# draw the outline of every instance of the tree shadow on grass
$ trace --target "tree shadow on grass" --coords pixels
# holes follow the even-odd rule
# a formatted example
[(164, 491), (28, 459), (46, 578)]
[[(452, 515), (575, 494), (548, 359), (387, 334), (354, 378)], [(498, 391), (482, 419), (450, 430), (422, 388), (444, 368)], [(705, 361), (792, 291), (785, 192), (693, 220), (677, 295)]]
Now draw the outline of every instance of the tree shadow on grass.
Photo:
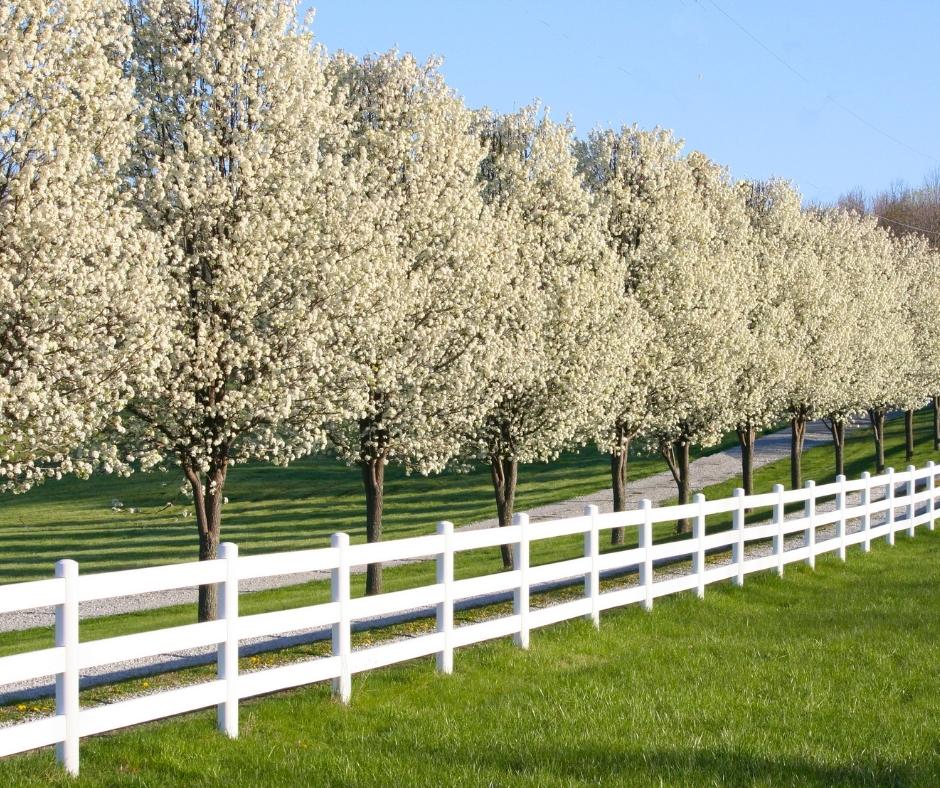
[[(661, 747), (652, 749), (609, 748), (574, 746), (556, 740), (549, 748), (526, 749), (524, 753), (498, 744), (467, 754), (470, 768), (483, 766), (503, 772), (522, 782), (574, 784), (701, 785), (797, 785), (844, 786), (874, 785), (881, 786), (934, 785), (940, 781), (940, 763), (935, 759), (899, 763), (877, 758), (852, 758), (843, 763), (827, 763), (805, 757), (783, 754), (772, 758), (743, 751)], [(451, 751), (447, 759), (454, 764), (457, 754)]]

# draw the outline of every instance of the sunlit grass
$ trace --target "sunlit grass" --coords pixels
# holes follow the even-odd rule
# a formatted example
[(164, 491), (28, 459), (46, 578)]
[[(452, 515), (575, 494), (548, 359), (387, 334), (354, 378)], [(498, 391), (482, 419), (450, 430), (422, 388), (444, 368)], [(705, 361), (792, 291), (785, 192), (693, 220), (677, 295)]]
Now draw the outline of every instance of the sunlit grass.
[[(586, 454), (567, 456), (554, 465), (533, 466), (529, 474), (531, 489), (520, 492), (521, 508), (595, 491), (607, 485), (605, 458), (593, 459)], [(194, 622), (196, 605), (192, 604), (82, 621), (81, 639), (95, 639)], [(313, 604), (329, 600), (329, 584), (321, 580), (284, 588), (241, 594), (240, 611), (249, 614)], [(435, 563), (427, 561), (386, 568), (385, 587), (388, 592), (435, 583)], [(531, 560), (534, 565), (583, 555), (583, 540), (579, 535), (566, 538), (534, 542), (531, 547)], [(16, 632), (0, 633), (0, 656), (53, 645), (52, 628), (39, 628)], [(846, 473), (856, 476), (863, 470), (874, 471), (872, 443), (868, 430), (851, 433), (846, 443)], [(501, 564), (497, 548), (457, 554), (455, 565), (458, 578), (498, 571)], [(834, 478), (832, 450), (827, 445), (804, 452), (804, 476), (823, 483)], [(779, 460), (755, 471), (755, 491), (769, 491), (775, 483), (789, 483), (789, 460)], [(886, 424), (887, 461), (898, 469), (904, 468), (903, 423), (894, 419)], [(930, 413), (919, 413), (916, 422), (917, 436), (915, 464), (921, 465), (933, 458)], [(404, 506), (399, 497), (409, 485), (444, 485), (448, 477), (421, 478), (397, 479), (391, 487), (389, 510)], [(433, 518), (428, 518), (423, 529), (415, 527), (402, 515), (396, 517), (402, 529), (390, 528), (389, 538), (433, 531)], [(741, 483), (739, 478), (705, 488), (704, 493), (711, 499), (727, 496)], [(477, 474), (480, 517), (488, 516), (488, 480)], [(324, 532), (308, 544), (292, 542), (274, 549), (287, 549), (306, 546), (323, 546), (334, 528), (325, 525)], [(730, 527), (730, 516), (708, 517), (709, 531)], [(672, 524), (664, 523), (656, 527), (655, 539), (673, 538)], [(635, 461), (636, 473), (657, 469), (656, 460), (646, 459)], [(352, 576), (353, 595), (364, 594), (364, 576), (360, 574)], [(312, 464), (324, 463), (324, 473), (350, 474), (348, 469), (318, 460)], [(52, 550), (50, 543), (56, 536), (36, 536), (37, 550)], [(559, 479), (560, 488), (553, 487), (555, 478), (563, 475), (566, 467), (578, 479), (577, 484)], [(473, 494), (472, 474), (453, 477), (457, 483), (467, 485), (468, 494)], [(425, 500), (411, 503), (419, 511), (435, 504), (430, 492)], [(244, 526), (247, 538), (255, 533), (264, 537), (262, 526)], [(625, 548), (637, 545), (635, 529), (628, 530)], [(569, 489), (561, 498), (552, 497), (552, 489)], [(242, 473), (272, 470), (265, 468), (245, 468)], [(79, 538), (63, 528), (63, 539)], [(107, 478), (86, 484), (115, 483)], [(143, 484), (145, 476), (127, 481)], [(0, 554), (4, 560), (14, 561), (14, 556)], [(234, 524), (226, 526), (231, 529), (239, 528), (233, 515)], [(602, 549), (611, 549), (604, 538)], [(268, 494), (277, 495), (276, 486)], [(299, 466), (288, 470), (299, 473)], [(44, 504), (36, 503), (41, 513)], [(469, 521), (478, 518), (469, 514)]]
[(940, 678), (935, 663), (940, 640), (940, 564), (937, 560), (940, 535), (921, 532), (913, 540), (900, 536), (894, 549), (879, 542), (868, 557), (853, 547), (844, 566), (831, 556), (821, 558), (815, 573), (802, 566), (789, 567), (783, 580), (768, 573), (749, 577), (743, 590), (724, 584), (709, 587), (703, 602), (688, 594), (658, 600), (651, 615), (636, 607), (605, 613), (599, 633), (580, 620), (533, 632), (531, 651), (522, 653), (507, 640), (458, 650), (454, 676), (436, 676), (429, 658), (355, 677), (350, 707), (331, 702), (327, 685), (318, 685), (241, 704), (241, 738), (229, 742), (214, 729), (214, 712), (205, 712), (82, 741), (82, 777), (73, 783), (57, 769), (50, 750), (0, 761), (0, 784), (7, 785), (569, 785), (934, 785), (940, 783)]

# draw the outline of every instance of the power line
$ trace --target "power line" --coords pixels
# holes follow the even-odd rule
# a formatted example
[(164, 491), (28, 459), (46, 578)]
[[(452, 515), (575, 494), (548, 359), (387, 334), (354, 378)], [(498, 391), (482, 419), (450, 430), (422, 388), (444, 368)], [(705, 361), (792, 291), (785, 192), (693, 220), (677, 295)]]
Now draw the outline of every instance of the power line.
[(789, 70), (806, 83), (812, 85), (812, 81), (805, 75), (773, 50), (747, 28), (729, 14), (713, 0), (709, 0), (712, 6), (717, 10), (744, 33), (782, 65)]
[[(887, 139), (915, 154), (934, 162), (940, 161), (939, 159), (912, 146), (871, 122), (827, 91), (826, 99), (858, 122)], [(778, 62), (808, 85), (813, 86), (813, 81), (806, 75), (786, 60), (740, 22), (726, 11), (713, 0), (707, 0), (715, 9)]]
[(888, 218), (871, 212), (871, 215), (880, 220), (897, 225), (929, 235), (940, 236), (940, 232), (928, 230), (924, 228), (906, 223), (898, 220)]
[[(940, 237), (940, 232), (917, 226), (883, 216), (872, 211), (866, 211), (863, 206), (863, 213), (871, 216), (879, 220), (893, 224), (925, 234)], [(814, 188), (821, 189), (818, 185), (807, 179), (804, 181)]]

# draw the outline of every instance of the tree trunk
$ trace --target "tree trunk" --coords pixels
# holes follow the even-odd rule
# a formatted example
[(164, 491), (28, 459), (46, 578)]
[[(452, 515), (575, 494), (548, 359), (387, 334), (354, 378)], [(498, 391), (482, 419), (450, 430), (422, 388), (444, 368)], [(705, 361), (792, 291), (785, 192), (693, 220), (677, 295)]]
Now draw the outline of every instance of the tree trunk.
[(905, 460), (910, 463), (914, 455), (914, 409), (907, 409), (904, 414), (905, 424)]
[(884, 473), (885, 467), (884, 429), (885, 413), (885, 409), (881, 408), (871, 408), (868, 412), (875, 444), (876, 452), (876, 474)]
[[(512, 524), (518, 471), (518, 462), (515, 458), (509, 459), (493, 454), (490, 459), (491, 476), (493, 484), (498, 517), (499, 526), (504, 527)], [(505, 569), (511, 569), (513, 565), (513, 556), (512, 545), (504, 543), (501, 547), (502, 562)]]
[(756, 440), (756, 428), (749, 423), (737, 426), (737, 435), (741, 449), (742, 471), (742, 485), (746, 495), (751, 495), (753, 492), (753, 460), (754, 448)]
[[(613, 511), (617, 512), (626, 511), (627, 507), (627, 498), (626, 491), (630, 437), (622, 426), (618, 426), (617, 430), (618, 444), (618, 450), (610, 454), (610, 463), (613, 494)], [(623, 545), (625, 541), (625, 527), (611, 528), (611, 544), (615, 546)]]
[[(198, 596), (198, 622), (204, 622), (216, 619), (218, 611), (218, 588), (216, 584), (200, 585)], [(212, 560), (217, 557), (218, 546), (220, 542), (220, 533), (218, 528), (214, 528), (207, 531), (200, 530), (199, 539), (199, 561)]]
[[(366, 528), (367, 542), (372, 543), (381, 541), (382, 535), (382, 520), (384, 497), (384, 482), (385, 462), (384, 457), (364, 459), (359, 462), (361, 469), (366, 499)], [(377, 562), (367, 565), (366, 584), (366, 595), (382, 594), (383, 584), (382, 564)]]
[[(690, 442), (686, 439), (680, 439), (665, 446), (661, 451), (669, 466), (677, 485), (678, 499), (679, 506), (689, 502), (691, 485), (690, 462)], [(680, 518), (676, 523), (676, 533), (687, 533), (690, 529), (690, 521), (686, 518)]]
[[(184, 472), (193, 492), (196, 521), (199, 534), (199, 561), (216, 559), (220, 540), (221, 522), (221, 511), (227, 468), (227, 457), (212, 463), (205, 477), (195, 469), (184, 467)], [(198, 596), (198, 622), (214, 620), (217, 616), (217, 585), (200, 585)]]
[(836, 475), (844, 475), (845, 424), (844, 420), (833, 418), (825, 420), (833, 439), (833, 443), (835, 462), (835, 471)]
[(805, 434), (807, 417), (805, 413), (801, 411), (791, 416), (791, 450), (790, 454), (791, 478), (791, 489), (798, 489), (802, 487), (802, 472), (801, 463)]
[(940, 395), (935, 395), (932, 397), (933, 413), (933, 443), (934, 451), (940, 451)]

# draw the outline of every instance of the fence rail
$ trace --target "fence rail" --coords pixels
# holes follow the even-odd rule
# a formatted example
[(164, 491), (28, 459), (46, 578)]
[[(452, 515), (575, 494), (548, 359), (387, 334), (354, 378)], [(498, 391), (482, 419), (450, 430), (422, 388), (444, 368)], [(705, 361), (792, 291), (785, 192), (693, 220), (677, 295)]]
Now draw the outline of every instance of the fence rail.
[[(72, 774), (79, 773), (79, 738), (216, 705), (219, 729), (232, 738), (238, 736), (238, 704), (241, 699), (329, 679), (336, 698), (349, 702), (352, 674), (433, 654), (439, 671), (451, 673), (455, 648), (511, 635), (520, 647), (528, 648), (530, 630), (572, 618), (587, 617), (599, 626), (602, 610), (637, 603), (649, 610), (657, 597), (689, 590), (702, 597), (707, 584), (730, 580), (741, 586), (747, 573), (772, 569), (782, 575), (786, 564), (801, 560), (814, 567), (816, 555), (834, 551), (845, 561), (847, 547), (859, 544), (867, 553), (873, 539), (883, 538), (892, 545), (899, 529), (913, 536), (918, 525), (935, 529), (937, 469), (931, 461), (926, 467), (862, 478), (787, 490), (778, 484), (772, 492), (747, 496), (738, 488), (730, 498), (709, 501), (699, 494), (690, 504), (656, 507), (644, 499), (639, 509), (606, 515), (589, 505), (582, 516), (531, 525), (526, 514), (517, 514), (513, 526), (457, 532), (450, 522), (439, 522), (436, 534), (381, 543), (350, 545), (348, 534), (334, 534), (329, 548), (242, 557), (233, 543), (222, 544), (216, 560), (83, 575), (73, 560), (58, 561), (53, 579), (0, 586), (0, 613), (55, 605), (55, 647), (0, 658), (0, 685), (55, 674), (55, 716), (0, 728), (0, 757), (54, 744), (59, 762)], [(219, 584), (219, 620), (85, 642), (79, 640), (79, 602), (193, 586)], [(217, 674), (215, 680), (82, 710), (79, 701), (79, 678), (81, 670), (175, 650), (217, 645)], [(289, 610), (240, 616), (238, 580), (326, 569), (331, 573), (331, 601)], [(247, 673), (238, 672), (239, 640), (318, 627), (331, 626), (332, 655)], [(364, 598), (350, 597), (350, 568), (374, 561), (435, 559), (437, 580), (431, 585)], [(352, 621), (434, 606), (437, 629), (432, 633), (353, 650)], [(456, 552), (513, 544), (513, 570), (459, 580), (453, 575)], [(512, 591), (512, 614), (459, 627), (454, 624), (454, 604), (470, 598)], [(530, 542), (575, 535), (584, 536), (582, 557), (530, 566)], [(530, 605), (530, 590), (543, 584), (583, 579), (583, 597), (533, 609)], [(619, 527), (637, 527), (639, 547), (601, 553), (600, 532)], [(654, 543), (653, 525), (680, 519), (692, 519), (692, 538)], [(638, 584), (601, 592), (600, 574), (639, 568)], [(657, 580), (653, 573), (658, 561), (691, 559), (692, 573)], [(706, 517), (731, 513), (733, 528), (707, 534)], [(773, 543), (769, 555), (747, 556), (746, 544), (760, 540)], [(746, 511), (770, 508), (772, 520), (746, 525)], [(709, 566), (707, 555), (731, 550), (730, 562)], [(817, 541), (817, 529), (835, 526), (835, 537)], [(803, 532), (802, 545), (787, 548), (786, 536)], [(818, 502), (833, 498), (835, 509), (818, 512)], [(860, 521), (859, 529), (848, 533), (847, 522)], [(802, 510), (788, 517), (786, 509), (800, 504)], [(849, 506), (849, 495), (857, 493), (861, 502)]]

